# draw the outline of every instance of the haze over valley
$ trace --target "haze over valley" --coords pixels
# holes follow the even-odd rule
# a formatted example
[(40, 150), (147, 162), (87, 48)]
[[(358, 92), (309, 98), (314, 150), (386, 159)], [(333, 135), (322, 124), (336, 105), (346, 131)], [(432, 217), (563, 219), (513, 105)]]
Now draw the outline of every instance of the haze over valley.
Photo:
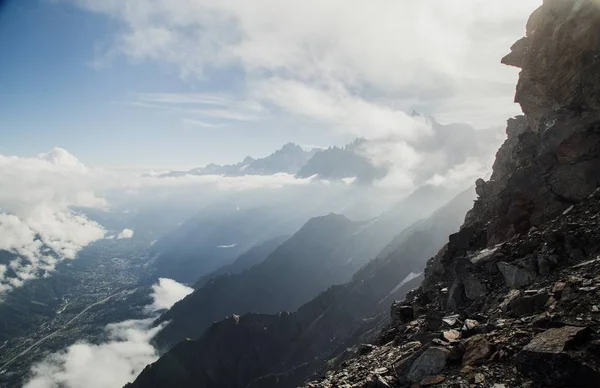
[[(341, 0), (276, 1), (272, 0), (0, 0), (0, 111), (0, 387), (55, 388), (253, 387), (448, 386), (464, 379), (477, 386), (536, 386), (545, 382), (534, 337), (546, 330), (567, 330), (561, 355), (590, 376), (599, 376), (596, 316), (566, 308), (567, 294), (586, 307), (597, 287), (595, 278), (572, 280), (597, 260), (592, 217), (584, 208), (596, 209), (597, 180), (595, 79), (582, 69), (596, 69), (595, 21), (600, 13), (595, 0), (422, 1), (384, 0), (350, 4)], [(575, 351), (570, 347), (584, 324), (590, 340)], [(472, 363), (471, 347), (486, 354)], [(574, 374), (554, 381), (577, 381)], [(570, 17), (583, 21), (578, 31)]]

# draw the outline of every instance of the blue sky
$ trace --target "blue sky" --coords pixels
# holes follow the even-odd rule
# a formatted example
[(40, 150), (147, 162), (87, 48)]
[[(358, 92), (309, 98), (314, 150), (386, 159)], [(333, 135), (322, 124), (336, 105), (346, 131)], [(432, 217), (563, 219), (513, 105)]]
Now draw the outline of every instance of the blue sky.
[(494, 11), (485, 0), (458, 0), (469, 13), (463, 14), (454, 6), (439, 6), (435, 1), (379, 0), (349, 9), (341, 0), (297, 2), (217, 0), (172, 1), (94, 0), (8, 0), (0, 10), (0, 155), (34, 155), (58, 146), (66, 149), (86, 164), (109, 166), (195, 166), (213, 162), (235, 162), (246, 155), (259, 156), (267, 154), (289, 141), (318, 146), (344, 144), (356, 137), (391, 138), (407, 144), (422, 135), (405, 113), (415, 109), (447, 122), (467, 122), (479, 128), (498, 128), (518, 110), (512, 101), (517, 70), (499, 66), (499, 59), (522, 33), (527, 15), (539, 4), (538, 0), (510, 0)]
[[(236, 90), (235, 79), (241, 77), (239, 69), (213, 72), (207, 80), (183, 79), (176, 68), (167, 64), (131, 60), (120, 56), (104, 66), (94, 66), (94, 59), (109, 45), (113, 34), (121, 28), (119, 23), (104, 16), (83, 10), (71, 4), (34, 0), (9, 0), (0, 11), (0, 47), (2, 59), (0, 63), (0, 153), (7, 155), (33, 155), (44, 152), (55, 146), (67, 149), (86, 164), (117, 166), (194, 166), (212, 162), (232, 162), (248, 154), (258, 155), (267, 154), (289, 140), (312, 144), (312, 137), (268, 127), (270, 123), (229, 123), (226, 129), (214, 130), (186, 124), (182, 120), (193, 120), (195, 116), (133, 106), (139, 93), (202, 93)], [(314, 141), (337, 141), (324, 136)]]

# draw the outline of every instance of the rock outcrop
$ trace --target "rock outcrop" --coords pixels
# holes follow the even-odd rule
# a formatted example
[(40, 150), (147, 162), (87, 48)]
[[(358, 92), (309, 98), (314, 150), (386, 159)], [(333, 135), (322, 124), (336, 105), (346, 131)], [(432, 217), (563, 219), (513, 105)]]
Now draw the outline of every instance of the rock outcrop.
[(381, 336), (377, 347), (368, 354), (346, 361), (344, 368), (332, 370), (306, 387), (447, 386), (525, 387), (559, 386), (600, 387), (600, 231), (600, 117), (600, 3), (593, 0), (545, 0), (543, 5), (533, 13), (527, 25), (527, 36), (516, 43), (503, 63), (521, 68), (515, 99), (521, 106), (525, 115), (509, 120), (506, 141), (498, 151), (491, 180), (477, 180), (478, 199), (458, 232), (450, 236), (448, 244), (428, 264), (423, 285), (392, 307), (393, 323)]

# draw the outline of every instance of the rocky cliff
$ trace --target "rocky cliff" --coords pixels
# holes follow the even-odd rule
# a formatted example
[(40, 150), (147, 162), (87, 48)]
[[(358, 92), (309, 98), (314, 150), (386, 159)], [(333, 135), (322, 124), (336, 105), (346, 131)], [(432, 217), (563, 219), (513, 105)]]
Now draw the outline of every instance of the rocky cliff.
[(600, 95), (600, 3), (593, 0), (545, 0), (542, 6), (533, 13), (527, 25), (526, 36), (515, 44), (502, 63), (521, 68), (515, 99), (522, 107), (524, 115), (508, 121), (506, 142), (499, 149), (490, 181), (477, 181), (478, 199), (458, 232), (450, 236), (448, 244), (428, 264), (423, 285), (401, 302), (394, 303), (391, 311), (392, 325), (380, 336), (378, 345), (367, 349), (362, 356), (344, 361), (343, 368), (330, 371), (322, 378), (306, 385), (310, 387), (368, 386), (373, 387), (414, 386), (540, 387), (549, 386), (600, 387), (600, 231), (598, 227), (600, 212)]

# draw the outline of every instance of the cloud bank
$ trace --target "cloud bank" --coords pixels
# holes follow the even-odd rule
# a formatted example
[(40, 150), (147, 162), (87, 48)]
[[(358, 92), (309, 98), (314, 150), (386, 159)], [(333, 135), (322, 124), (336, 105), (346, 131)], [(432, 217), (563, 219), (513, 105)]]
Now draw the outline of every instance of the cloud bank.
[(0, 206), (0, 249), (12, 253), (14, 257), (0, 263), (0, 294), (21, 286), (28, 280), (49, 275), (60, 261), (75, 258), (79, 250), (93, 241), (103, 238), (105, 232), (102, 226), (82, 215), (70, 210), (70, 206), (105, 207), (106, 201), (96, 196), (89, 184), (89, 170), (74, 157), (63, 149), (55, 148), (51, 152), (30, 158), (23, 158), (0, 155)]
[[(144, 367), (158, 359), (157, 350), (149, 343), (152, 339), (164, 326), (152, 327), (153, 318), (139, 320), (131, 320), (107, 325), (105, 329), (108, 338), (107, 342), (99, 344), (92, 344), (84, 342), (79, 342), (60, 352), (51, 355), (31, 368), (30, 379), (25, 383), (24, 388), (54, 388), (58, 387), (71, 388), (87, 387), (92, 388), (107, 388), (120, 387), (134, 380)], [(152, 296), (154, 300), (150, 310), (164, 309), (169, 308), (175, 303), (187, 295), (188, 288), (170, 279), (160, 279), (159, 283), (153, 286)]]
[(120, 387), (134, 379), (146, 365), (155, 361), (159, 357), (150, 341), (163, 327), (151, 328), (152, 319), (145, 320), (133, 320), (107, 325), (106, 330), (110, 342), (97, 345), (85, 343), (78, 343), (71, 346), (64, 351), (51, 355), (42, 362), (33, 366), (31, 370), (32, 378), (23, 386), (27, 388), (53, 388), (57, 387), (74, 388), (80, 387), (99, 388)]
[(170, 108), (188, 107), (196, 110), (198, 118), (215, 119), (215, 113), (226, 112), (232, 120), (256, 119), (257, 115), (290, 115), (297, 119), (303, 118), (314, 124), (323, 124), (325, 129), (369, 136), (373, 133), (379, 136), (405, 131), (407, 136), (415, 136), (419, 128), (407, 129), (407, 115), (401, 113), (416, 109), (435, 116), (446, 122), (457, 121), (485, 127), (501, 125), (505, 119), (519, 110), (511, 101), (517, 72), (513, 69), (501, 66), (499, 62), (513, 42), (523, 35), (523, 27), (529, 14), (541, 4), (541, 0), (509, 0), (493, 3), (486, 0), (457, 0), (450, 2), (431, 0), (376, 0), (349, 5), (345, 0), (295, 0), (282, 2), (277, 0), (258, 0), (251, 2), (236, 0), (65, 0), (88, 10), (106, 15), (119, 23), (110, 48), (99, 61), (122, 56), (137, 62), (146, 61), (167, 63), (179, 70), (183, 78), (207, 79), (217, 72), (234, 72), (242, 75), (242, 91), (232, 99), (237, 103), (229, 109), (217, 109), (225, 98), (220, 95), (169, 95), (154, 93), (138, 101), (147, 104), (169, 104)]

